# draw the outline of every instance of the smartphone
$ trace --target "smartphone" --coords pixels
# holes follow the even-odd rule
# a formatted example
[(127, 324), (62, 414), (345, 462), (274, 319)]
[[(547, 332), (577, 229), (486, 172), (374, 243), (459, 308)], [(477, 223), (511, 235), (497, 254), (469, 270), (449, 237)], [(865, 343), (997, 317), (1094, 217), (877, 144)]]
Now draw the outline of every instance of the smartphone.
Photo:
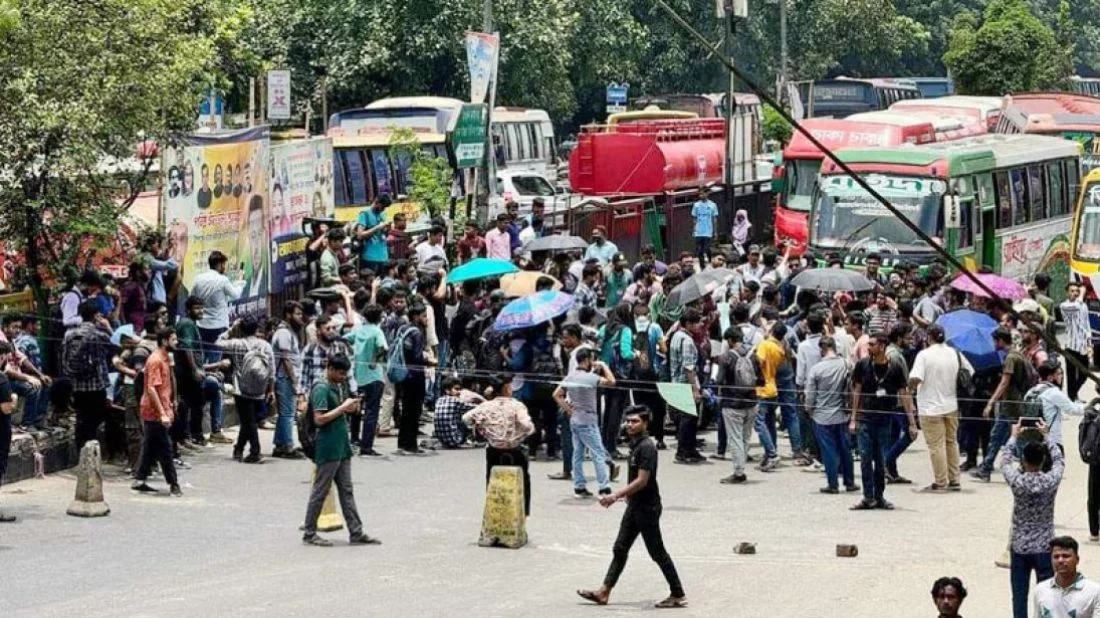
[(1042, 419), (1035, 417), (1022, 417), (1021, 420), (1021, 427), (1030, 428), (1037, 427)]

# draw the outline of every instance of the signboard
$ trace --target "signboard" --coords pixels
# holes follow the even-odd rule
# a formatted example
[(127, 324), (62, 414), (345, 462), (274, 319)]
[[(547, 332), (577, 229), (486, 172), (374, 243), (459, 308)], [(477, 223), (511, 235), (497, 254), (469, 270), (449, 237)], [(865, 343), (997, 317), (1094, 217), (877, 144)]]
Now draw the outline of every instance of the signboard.
[(948, 229), (958, 229), (962, 227), (962, 208), (959, 196), (947, 195), (944, 199), (944, 207), (945, 227)]
[(291, 118), (291, 72), (287, 70), (270, 70), (267, 74), (267, 118), (274, 120), (287, 120)]
[(266, 313), (270, 281), (270, 225), (268, 175), (264, 170), (269, 163), (268, 128), (263, 127), (221, 135), (198, 135), (185, 139), (182, 146), (166, 151), (165, 159), (171, 167), (184, 170), (184, 175), (198, 178), (194, 183), (184, 183), (179, 193), (165, 195), (167, 231), (175, 240), (172, 256), (180, 265), (180, 274), (184, 291), (189, 290), (198, 274), (208, 269), (208, 256), (217, 249), (228, 257), (227, 277), (243, 286), (241, 297), (230, 310), (235, 315)]
[(465, 44), (471, 84), (471, 102), (480, 104), (486, 102), (490, 84), (496, 74), (499, 49), (499, 35), (474, 32), (468, 32), (466, 35)]
[(626, 112), (628, 107), (625, 105), (613, 104), (615, 105), (606, 105), (606, 114), (612, 114)]
[(606, 86), (606, 102), (608, 106), (617, 105), (625, 106), (627, 103), (627, 99), (629, 88), (629, 84), (625, 83), (620, 84), (613, 82)]
[(322, 218), (334, 216), (334, 200), (332, 176), (333, 164), (332, 141), (325, 138), (282, 143), (272, 146), (269, 185), (271, 193), (271, 260), (272, 264), (271, 293), (281, 293), (285, 288), (304, 283), (308, 274), (306, 250), (309, 240), (301, 225), (306, 217)]
[(452, 136), (452, 140), (458, 169), (464, 169), (473, 168), (481, 166), (485, 153), (488, 111), (485, 104), (468, 104), (463, 106), (459, 114)]
[[(224, 98), (211, 92), (207, 92), (201, 101), (199, 107), (198, 127), (205, 127), (217, 129), (221, 129), (224, 113)], [(211, 98), (212, 94), (214, 99), (214, 113), (211, 115)]]

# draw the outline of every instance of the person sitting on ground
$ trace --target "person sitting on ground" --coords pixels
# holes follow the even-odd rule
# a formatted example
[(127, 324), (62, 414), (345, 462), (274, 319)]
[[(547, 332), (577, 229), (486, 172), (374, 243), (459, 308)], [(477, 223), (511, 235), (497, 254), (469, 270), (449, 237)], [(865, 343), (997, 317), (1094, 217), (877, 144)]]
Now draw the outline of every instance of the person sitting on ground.
[(462, 422), (462, 415), (474, 408), (475, 404), (462, 400), (462, 383), (457, 378), (445, 378), (442, 383), (442, 395), (436, 399), (434, 410), (434, 419), (435, 437), (444, 448), (452, 449), (466, 447), (469, 443), (470, 431)]

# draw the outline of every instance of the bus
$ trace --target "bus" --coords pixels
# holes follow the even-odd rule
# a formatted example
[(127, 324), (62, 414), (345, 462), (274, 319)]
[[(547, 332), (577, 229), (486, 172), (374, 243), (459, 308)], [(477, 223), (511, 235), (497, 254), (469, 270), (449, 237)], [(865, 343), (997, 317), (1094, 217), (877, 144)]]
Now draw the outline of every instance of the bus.
[[(795, 132), (782, 154), (783, 163), (775, 172), (776, 205), (775, 234), (777, 246), (790, 245), (792, 255), (801, 255), (805, 250), (808, 233), (807, 224), (814, 187), (824, 154), (800, 132)], [(926, 144), (935, 140), (935, 129), (928, 120), (904, 119), (892, 115), (875, 122), (860, 122), (822, 118), (812, 118), (804, 121), (803, 126), (817, 139), (831, 150), (855, 147), (898, 146), (902, 144)]]
[(898, 79), (913, 83), (921, 93), (922, 97), (927, 99), (947, 97), (955, 94), (955, 87), (953, 81), (948, 77), (910, 77)]
[(1082, 94), (1094, 97), (1100, 97), (1100, 78), (1075, 76), (1070, 76), (1070, 90), (1075, 93)]
[(1100, 362), (1100, 336), (1094, 335), (1100, 332), (1100, 265), (1100, 170), (1092, 170), (1085, 176), (1075, 210), (1071, 241), (1070, 265), (1074, 280), (1082, 284), (1085, 290), (1085, 301), (1088, 305), (1090, 327), (1094, 334), (1092, 342), (1094, 363)]
[(986, 128), (970, 123), (965, 119), (951, 116), (945, 116), (932, 112), (909, 112), (903, 113), (899, 111), (885, 110), (881, 111), (860, 113), (849, 116), (846, 120), (856, 122), (880, 122), (884, 123), (927, 122), (933, 126), (934, 136), (934, 141), (948, 141), (965, 137), (984, 134), (988, 132)]
[(899, 100), (922, 98), (921, 92), (916, 85), (883, 78), (859, 79), (841, 77), (833, 79), (799, 82), (795, 84), (806, 118), (820, 117), (844, 118), (852, 114), (885, 109)]
[[(1080, 146), (1074, 142), (1046, 136), (994, 134), (922, 146), (840, 151), (837, 158), (849, 165), (922, 230), (974, 271), (985, 264), (1001, 275), (1026, 283), (1039, 271), (1048, 273), (1054, 281), (1050, 291), (1063, 295), (1069, 276), (1070, 210), (1080, 178)], [(849, 266), (860, 267), (871, 252), (880, 254), (886, 267), (905, 260), (925, 266), (937, 256), (920, 238), (840, 170), (835, 162), (825, 161), (814, 193), (811, 213), (810, 248), (818, 255), (838, 254)], [(955, 200), (945, 200), (948, 195), (957, 198), (958, 210), (949, 214), (945, 206), (954, 209)]]
[(933, 99), (919, 99), (899, 101), (890, 106), (889, 111), (904, 113), (914, 112), (935, 114), (942, 117), (957, 118), (969, 124), (975, 124), (982, 127), (981, 133), (993, 132), (999, 120), (1002, 101), (997, 97), (973, 96), (946, 96)]
[(549, 179), (556, 178), (557, 172), (556, 142), (553, 127), (548, 113), (543, 110), (514, 107), (496, 107), (491, 114), (491, 130), (497, 167), (512, 172), (530, 172)]
[(1083, 164), (1086, 172), (1100, 166), (1100, 139), (1096, 139), (1100, 131), (1100, 98), (1078, 94), (1060, 93), (1028, 93), (1015, 95), (1006, 95), (1003, 100), (1001, 114), (995, 132), (1008, 134), (1027, 133), (1057, 136), (1080, 143), (1084, 150)]

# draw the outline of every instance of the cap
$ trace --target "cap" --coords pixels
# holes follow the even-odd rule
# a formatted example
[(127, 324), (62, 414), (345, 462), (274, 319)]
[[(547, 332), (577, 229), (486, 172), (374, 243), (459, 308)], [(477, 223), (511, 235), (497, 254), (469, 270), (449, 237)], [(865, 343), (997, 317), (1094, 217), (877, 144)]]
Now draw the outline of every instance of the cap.
[(1038, 314), (1041, 313), (1041, 308), (1038, 302), (1032, 299), (1024, 299), (1017, 302), (1013, 305), (1013, 309), (1018, 313), (1030, 312)]
[(754, 244), (749, 246), (748, 253), (752, 254), (754, 253), (758, 254), (760, 253), (760, 249), (759, 245)]

